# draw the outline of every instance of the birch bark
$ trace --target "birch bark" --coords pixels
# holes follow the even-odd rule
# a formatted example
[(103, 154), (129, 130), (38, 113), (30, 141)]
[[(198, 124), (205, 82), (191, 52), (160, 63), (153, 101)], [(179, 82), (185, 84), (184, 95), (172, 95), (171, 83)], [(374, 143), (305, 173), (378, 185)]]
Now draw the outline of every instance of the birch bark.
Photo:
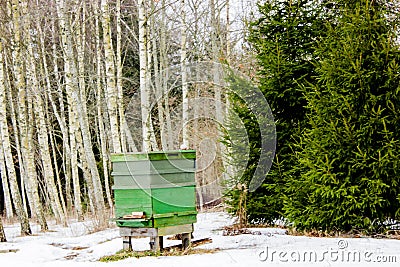
[(148, 84), (147, 61), (147, 38), (146, 13), (145, 0), (138, 0), (138, 15), (139, 39), (138, 37), (139, 45), (139, 49), (140, 79), (141, 110), (142, 120), (142, 139), (143, 137), (142, 151), (146, 152), (151, 151), (151, 136), (150, 122), (151, 124), (150, 115), (150, 88)]
[(108, 166), (109, 162), (109, 154), (107, 150), (107, 140), (105, 130), (103, 117), (108, 113), (103, 110), (103, 85), (101, 80), (102, 72), (102, 61), (101, 52), (100, 36), (99, 21), (98, 16), (97, 7), (94, 7), (95, 17), (95, 26), (96, 46), (97, 50), (96, 57), (96, 67), (97, 75), (96, 79), (97, 97), (96, 101), (97, 105), (97, 113), (99, 133), (99, 138), (103, 168), (103, 173), (105, 186), (108, 205), (112, 211), (113, 209), (113, 203), (110, 190), (109, 177), (109, 170)]
[[(154, 128), (151, 117), (151, 110), (150, 102), (151, 96), (155, 96), (154, 95), (151, 89), (151, 77), (152, 73), (148, 70), (151, 70), (154, 65), (152, 65), (152, 47), (151, 38), (152, 40), (151, 31), (151, 26), (147, 24), (151, 24), (151, 21), (153, 21), (155, 13), (153, 16), (149, 16), (147, 17), (146, 26), (146, 35), (147, 39), (146, 46), (147, 59), (146, 66), (147, 71), (146, 86), (147, 86), (149, 103), (147, 105), (149, 112), (147, 126), (148, 124), (148, 133), (150, 140), (150, 144), (151, 150), (158, 150), (157, 147), (157, 142), (156, 140)], [(151, 2), (150, 9), (150, 14), (152, 14), (154, 10), (154, 4), (155, 3)]]
[[(27, 14), (27, 3), (17, 1), (13, 0), (12, 4), (13, 10), (14, 34), (14, 41), (15, 43), (13, 57), (13, 62), (15, 77), (15, 85), (18, 92), (18, 122), (21, 145), (22, 163), (26, 172), (24, 177), (25, 185), (30, 206), (32, 213), (36, 215), (41, 226), (41, 230), (44, 231), (48, 230), (47, 224), (39, 197), (37, 175), (33, 151), (33, 144), (32, 125), (30, 125), (31, 119), (29, 112), (29, 107), (31, 104), (30, 94), (26, 91), (28, 90), (24, 74), (22, 49), (32, 45), (29, 41), (26, 43), (26, 38), (22, 38), (22, 30), (29, 38), (29, 22)], [(32, 66), (26, 66), (26, 74), (28, 82), (32, 71), (30, 68)], [(20, 25), (20, 19), (22, 19), (22, 25)]]
[[(61, 206), (57, 188), (54, 181), (54, 175), (49, 147), (48, 130), (45, 117), (44, 106), (41, 93), (39, 90), (38, 85), (36, 81), (39, 80), (34, 74), (36, 73), (36, 68), (33, 57), (32, 45), (28, 45), (29, 63), (31, 72), (28, 76), (28, 83), (31, 88), (33, 97), (32, 100), (35, 101), (35, 105), (33, 107), (35, 114), (34, 119), (36, 122), (37, 128), (38, 142), (42, 165), (43, 167), (43, 175), (45, 180), (46, 186), (50, 199), (50, 206), (51, 206), (57, 221), (62, 223), (65, 227), (67, 225), (66, 218)], [(29, 37), (28, 36), (28, 40), (31, 41)]]
[[(217, 13), (217, 9), (215, 1), (219, 1), (217, 0), (210, 0), (211, 18), (211, 30), (212, 28), (211, 37), (212, 59), (214, 62), (218, 62), (218, 60), (220, 56), (220, 50), (218, 46), (217, 39), (217, 38), (219, 34), (219, 13)], [(215, 94), (216, 120), (221, 123), (223, 122), (223, 117), (221, 101), (222, 101), (221, 92), (221, 88), (218, 86), (214, 86), (215, 88)], [(221, 77), (219, 77), (219, 73), (216, 69), (216, 71), (213, 71), (214, 76), (213, 78), (215, 83), (219, 84), (218, 83)]]
[[(4, 154), (4, 150), (2, 145), (0, 145), (0, 173), (2, 182), (4, 197), (4, 205), (6, 213), (6, 218), (12, 218), (14, 215), (12, 204), (12, 200), (10, 192), (9, 184), (7, 175), (7, 171), (5, 159)], [(7, 76), (6, 78), (3, 71), (4, 69), (3, 63), (4, 63), (2, 52), (1, 43), (0, 44), (0, 54), (1, 52), (0, 59), (0, 83), (2, 83), (2, 85), (0, 85), (4, 88), (0, 90), (4, 90), (4, 94), (5, 92), (5, 87)], [(2, 104), (0, 101), (0, 105)], [(13, 123), (15, 122), (14, 120)], [(1, 133), (1, 128), (0, 131)]]
[(7, 171), (5, 163), (5, 161), (3, 148), (0, 144), (0, 178), (2, 182), (4, 197), (4, 205), (6, 214), (6, 218), (12, 218), (13, 216), (12, 201), (8, 182)]
[(161, 17), (160, 40), (160, 67), (163, 74), (161, 85), (162, 94), (164, 98), (165, 115), (166, 127), (164, 127), (165, 132), (163, 134), (166, 140), (166, 143), (162, 145), (164, 149), (173, 149), (173, 139), (174, 139), (171, 120), (170, 111), (168, 91), (168, 83), (167, 85), (168, 80), (164, 71), (166, 71), (169, 66), (168, 60), (167, 41), (166, 35), (167, 33), (167, 28), (166, 1), (162, 0), (162, 13)]
[(31, 230), (27, 214), (24, 210), (22, 202), (22, 198), (18, 186), (17, 177), (13, 160), (7, 122), (7, 113), (5, 99), (5, 83), (3, 65), (4, 65), (3, 50), (3, 44), (0, 40), (0, 134), (5, 160), (9, 182), (11, 195), (13, 201), (16, 214), (20, 222), (21, 226), (21, 235), (31, 235)]
[[(83, 22), (78, 26), (76, 31), (77, 35), (78, 68), (78, 72), (79, 80), (78, 84), (79, 88), (79, 96), (72, 90), (72, 98), (77, 104), (77, 108), (80, 113), (78, 117), (82, 138), (84, 151), (83, 155), (87, 163), (87, 165), (90, 171), (90, 175), (87, 179), (91, 179), (94, 191), (93, 194), (97, 216), (100, 224), (105, 224), (105, 210), (102, 186), (100, 180), (100, 176), (97, 167), (97, 165), (92, 148), (91, 136), (89, 126), (86, 99), (86, 83), (84, 77), (85, 70), (84, 69), (84, 44), (85, 28), (84, 24), (85, 20), (85, 4), (83, 4), (83, 13), (82, 11)], [(72, 67), (74, 71), (75, 73), (74, 67)]]
[[(54, 173), (56, 176), (58, 191), (53, 189), (54, 203), (57, 207), (57, 198), (59, 198), (59, 202), (61, 202), (61, 208), (58, 212), (60, 216), (59, 220), (66, 226), (66, 216), (67, 208), (64, 199), (63, 190), (62, 188), (57, 159), (57, 154), (55, 150), (56, 145), (53, 136), (54, 127), (50, 125), (49, 120), (48, 112), (44, 123), (42, 122), (39, 123), (41, 131), (38, 131), (39, 136), (42, 136), (44, 144), (41, 145), (41, 138), (38, 138), (40, 147), (49, 152), (43, 152), (48, 159), (50, 159), (44, 168), (51, 168), (51, 170), (44, 173), (45, 176), (49, 174), (51, 175), (45, 179), (54, 178)], [(64, 111), (62, 102), (60, 106), (60, 113), (58, 110), (52, 95), (52, 89), (50, 79), (49, 67), (46, 56), (45, 43), (45, 36), (42, 30), (42, 28), (38, 20), (37, 27), (39, 34), (39, 42), (38, 46), (40, 49), (42, 62), (41, 74), (45, 79), (45, 90), (43, 93), (47, 92), (47, 98), (51, 104), (52, 110), (56, 118), (62, 134), (63, 142), (68, 139), (68, 131), (66, 126), (65, 117), (60, 114)], [(50, 135), (52, 155), (50, 157), (50, 148), (46, 141), (47, 135), (45, 136), (46, 132), (42, 131), (45, 124), (46, 130)], [(38, 103), (42, 107), (38, 107), (37, 113), (41, 108), (44, 115), (43, 101), (40, 98)], [(54, 74), (57, 81), (58, 81), (58, 63), (54, 67), (55, 71)], [(53, 160), (55, 170), (54, 172), (50, 161)], [(71, 192), (66, 190), (67, 196), (67, 200), (70, 193)], [(69, 178), (68, 173), (64, 172), (67, 178), (67, 182)], [(35, 97), (40, 97), (38, 91)], [(55, 63), (57, 62), (57, 56), (56, 56)], [(39, 112), (36, 116), (40, 116)], [(59, 85), (58, 82), (55, 84)]]
[[(40, 153), (43, 170), (43, 174), (47, 190), (50, 200), (50, 205), (54, 213), (57, 222), (61, 222), (65, 226), (67, 225), (66, 218), (61, 206), (57, 188), (54, 181), (54, 175), (51, 156), (50, 154), (48, 134), (48, 129), (45, 116), (43, 99), (42, 98), (42, 93), (39, 89), (37, 73), (35, 62), (35, 55), (33, 49), (35, 44), (28, 33), (27, 37), (28, 45), (27, 61), (28, 65), (27, 78), (28, 85), (31, 91), (31, 95), (30, 100), (36, 103), (33, 105), (28, 105), (34, 108), (33, 109), (35, 114), (34, 119), (37, 126), (36, 133), (37, 131), (39, 149)], [(31, 128), (29, 136), (33, 139), (33, 130)], [(33, 146), (31, 150), (33, 151)]]
[(226, 41), (226, 61), (228, 64), (228, 65), (230, 64), (231, 50), (230, 33), (230, 22), (231, 24), (230, 17), (230, 0), (226, 0)]
[[(49, 97), (52, 107), (58, 121), (62, 133), (63, 147), (63, 169), (65, 177), (65, 190), (67, 211), (71, 208), (74, 203), (76, 213), (79, 221), (83, 219), (81, 204), (80, 189), (78, 173), (77, 156), (74, 132), (70, 132), (70, 125), (67, 125), (65, 112), (69, 110), (65, 109), (63, 93), (63, 87), (60, 82), (59, 63), (58, 64), (59, 57), (57, 44), (56, 27), (55, 23), (52, 24), (53, 42), (52, 48), (53, 68), (53, 73), (56, 84), (57, 90), (55, 90), (57, 95), (57, 102), (53, 99), (50, 85), (48, 82)], [(73, 181), (73, 186), (74, 202), (72, 200), (71, 187), (71, 177)], [(58, 104), (60, 112), (59, 116), (57, 116), (57, 104)], [(45, 77), (50, 77), (47, 73)], [(68, 112), (69, 116), (73, 116)]]
[(120, 139), (120, 135), (118, 117), (119, 110), (117, 106), (117, 98), (119, 94), (116, 86), (115, 75), (114, 53), (112, 43), (110, 21), (110, 15), (109, 8), (107, 0), (101, 0), (102, 27), (103, 31), (103, 42), (105, 58), (105, 65), (106, 79), (107, 83), (106, 90), (107, 94), (106, 99), (110, 123), (113, 148), (113, 152), (118, 153), (122, 152)]
[(186, 48), (187, 36), (186, 13), (185, 8), (186, 2), (185, 0), (181, 0), (181, 53), (180, 62), (181, 66), (182, 98), (182, 112), (183, 116), (182, 121), (183, 122), (182, 129), (183, 146), (186, 148), (189, 148), (189, 129), (187, 124), (189, 120), (189, 104), (188, 93), (187, 72), (186, 68), (187, 60), (187, 46)]
[(118, 95), (117, 102), (119, 121), (120, 136), (121, 146), (122, 152), (127, 152), (127, 142), (126, 138), (127, 136), (126, 132), (130, 130), (126, 128), (126, 121), (124, 112), (125, 112), (124, 108), (122, 79), (123, 77), (122, 53), (122, 40), (121, 17), (121, 0), (116, 0), (116, 42), (117, 40), (116, 47), (116, 77), (117, 97)]
[[(16, 110), (15, 110), (11, 87), (9, 83), (8, 84), (9, 91), (7, 95), (7, 100), (9, 104), (10, 109), (10, 113), (9, 115), (11, 118), (12, 126), (14, 134), (15, 144), (17, 153), (18, 161), (19, 162), (23, 162), (20, 145), (19, 132), (18, 125), (16, 117)], [(28, 209), (26, 201), (27, 197), (26, 198), (26, 193), (24, 179), (20, 179), (20, 188), (22, 200), (22, 203), (25, 213), (28, 214)], [(20, 176), (22, 177), (26, 177), (25, 169), (22, 163), (21, 165), (20, 163), (19, 168)], [(6, 81), (10, 81), (10, 77), (6, 77), (5, 79)], [(5, 65), (7, 68), (7, 62), (6, 60)], [(7, 76), (7, 73), (4, 75)]]
[(0, 217), (0, 242), (7, 242), (7, 241), (4, 230), (2, 220)]
[[(150, 54), (152, 57), (154, 73), (154, 94), (156, 98), (157, 104), (157, 109), (159, 124), (161, 128), (161, 135), (165, 135), (165, 126), (163, 102), (160, 98), (163, 94), (162, 79), (162, 68), (160, 64), (159, 54), (161, 54), (161, 48), (159, 44), (158, 46), (157, 40), (157, 36), (161, 37), (162, 34), (166, 34), (159, 31), (158, 32), (155, 25), (157, 17), (153, 16), (150, 20), (150, 28), (149, 32), (151, 33), (151, 42), (152, 40), (151, 50), (152, 50)], [(152, 10), (155, 10), (154, 2), (152, 2)], [(157, 143), (154, 140), (155, 144), (152, 146), (157, 148)], [(161, 12), (165, 12), (163, 9)], [(154, 130), (151, 131), (154, 133)]]
[[(78, 76), (78, 71), (74, 59), (74, 54), (72, 40), (68, 37), (71, 36), (71, 31), (67, 15), (65, 8), (65, 4), (63, 0), (57, 0), (57, 13), (58, 13), (62, 42), (65, 55), (64, 57), (65, 65), (65, 85), (67, 94), (67, 98), (70, 107), (70, 111), (73, 116), (72, 120), (78, 118), (80, 130), (78, 135), (76, 135), (77, 125), (73, 126), (72, 132), (75, 134), (75, 138), (82, 138), (81, 160), (82, 164), (87, 164), (91, 175), (84, 175), (87, 183), (93, 185), (93, 193), (90, 199), (93, 204), (94, 216), (98, 221), (99, 225), (103, 226), (107, 224), (105, 213), (105, 209), (103, 195), (103, 191), (101, 186), (100, 179), (94, 155), (92, 150), (92, 146), (86, 112), (82, 103), (79, 91)], [(78, 112), (80, 113), (78, 117)]]

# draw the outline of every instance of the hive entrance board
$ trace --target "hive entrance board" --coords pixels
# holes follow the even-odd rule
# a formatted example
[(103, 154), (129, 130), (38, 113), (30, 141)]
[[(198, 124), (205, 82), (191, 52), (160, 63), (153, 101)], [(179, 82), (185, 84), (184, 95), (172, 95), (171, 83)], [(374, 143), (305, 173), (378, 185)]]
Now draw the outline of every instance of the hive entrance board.
[(123, 219), (142, 219), (146, 217), (144, 212), (132, 212), (131, 214), (125, 215), (124, 214)]

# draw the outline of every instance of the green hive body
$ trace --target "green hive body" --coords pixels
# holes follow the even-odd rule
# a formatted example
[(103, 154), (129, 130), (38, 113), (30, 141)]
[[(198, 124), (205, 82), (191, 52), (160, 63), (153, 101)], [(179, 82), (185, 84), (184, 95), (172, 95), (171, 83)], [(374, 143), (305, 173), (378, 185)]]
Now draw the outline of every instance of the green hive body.
[[(115, 213), (117, 226), (121, 227), (156, 228), (191, 224), (196, 222), (196, 216), (197, 212), (196, 207), (195, 175), (196, 153), (194, 150), (183, 150), (181, 151), (167, 151), (140, 153), (112, 154), (111, 158), (113, 169), (112, 175), (114, 179), (114, 185)], [(144, 218), (125, 219), (133, 212), (144, 212)]]

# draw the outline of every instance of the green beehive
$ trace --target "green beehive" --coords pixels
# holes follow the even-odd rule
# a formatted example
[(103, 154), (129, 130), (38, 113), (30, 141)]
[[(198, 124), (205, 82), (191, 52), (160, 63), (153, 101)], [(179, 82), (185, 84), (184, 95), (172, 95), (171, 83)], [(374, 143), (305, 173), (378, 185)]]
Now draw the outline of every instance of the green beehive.
[[(114, 154), (111, 157), (114, 182), (115, 214), (118, 227), (143, 227), (156, 228), (196, 223), (196, 218), (195, 169), (196, 154), (194, 150), (182, 150), (180, 151), (166, 151), (142, 153), (136, 153)], [(132, 214), (143, 214), (143, 216), (137, 217), (132, 216)]]

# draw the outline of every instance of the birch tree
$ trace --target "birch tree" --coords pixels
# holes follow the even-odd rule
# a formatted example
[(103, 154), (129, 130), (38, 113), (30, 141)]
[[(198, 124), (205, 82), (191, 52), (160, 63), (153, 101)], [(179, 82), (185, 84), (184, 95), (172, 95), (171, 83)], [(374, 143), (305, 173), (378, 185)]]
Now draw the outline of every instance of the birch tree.
[[(21, 38), (23, 33), (29, 36), (29, 22), (26, 15), (27, 11), (27, 3), (21, 2), (20, 6), (19, 1), (13, 0), (12, 5), (13, 13), (14, 31), (13, 64), (15, 76), (15, 80), (14, 84), (18, 93), (18, 114), (19, 130), (21, 145), (22, 163), (26, 171), (24, 177), (23, 177), (27, 191), (27, 195), (32, 212), (36, 215), (43, 231), (46, 231), (48, 228), (47, 224), (40, 201), (38, 189), (37, 175), (33, 152), (32, 130), (29, 124), (30, 119), (29, 114), (29, 102), (30, 94), (27, 94), (27, 89), (23, 67), (24, 63), (23, 59), (22, 48), (32, 45), (30, 42), (26, 43), (25, 38)], [(30, 75), (30, 65), (27, 69), (27, 75)], [(19, 15), (21, 11), (22, 16)]]
[(150, 122), (151, 124), (150, 115), (150, 89), (148, 84), (147, 61), (147, 28), (146, 7), (145, 0), (138, 0), (138, 20), (139, 34), (138, 38), (139, 48), (139, 56), (140, 72), (139, 76), (140, 84), (141, 109), (142, 125), (142, 136), (143, 140), (142, 147), (142, 151), (151, 151), (151, 141), (150, 139), (151, 135)]
[(12, 201), (8, 182), (7, 171), (5, 164), (4, 153), (3, 148), (0, 144), (0, 178), (2, 182), (3, 191), (4, 199), (4, 204), (6, 216), (6, 218), (12, 218), (13, 216)]
[[(65, 79), (65, 86), (67, 94), (67, 98), (70, 108), (70, 119), (73, 120), (69, 122), (72, 128), (71, 130), (72, 135), (70, 140), (74, 139), (78, 142), (78, 149), (81, 155), (81, 164), (85, 164), (87, 166), (82, 166), (84, 171), (86, 167), (89, 169), (89, 173), (84, 172), (84, 176), (91, 192), (90, 200), (93, 200), (93, 209), (95, 212), (94, 216), (97, 218), (100, 225), (106, 225), (106, 220), (104, 210), (105, 210), (102, 186), (101, 188), (100, 178), (92, 148), (92, 144), (90, 136), (89, 127), (87, 120), (87, 114), (82, 103), (81, 96), (79, 92), (78, 75), (78, 71), (75, 64), (72, 40), (67, 37), (71, 35), (71, 30), (66, 10), (65, 4), (63, 0), (57, 0), (57, 13), (59, 18), (59, 22), (63, 47), (65, 55), (64, 59)], [(81, 40), (80, 35), (76, 39)], [(79, 133), (75, 132), (80, 129)]]
[[(127, 152), (127, 141), (130, 139), (126, 136), (130, 135), (127, 127), (125, 115), (123, 96), (123, 85), (122, 81), (123, 75), (122, 50), (122, 36), (121, 19), (122, 21), (121, 14), (121, 0), (116, 0), (116, 63), (115, 61), (116, 67), (116, 78), (117, 98), (117, 102), (119, 121), (120, 136), (121, 148), (123, 152)], [(133, 142), (129, 142), (129, 144), (132, 148)]]
[[(86, 161), (90, 174), (86, 176), (88, 182), (93, 184), (93, 194), (95, 205), (96, 214), (100, 224), (106, 224), (104, 203), (102, 186), (100, 181), (100, 177), (92, 147), (91, 135), (89, 126), (86, 99), (86, 83), (84, 79), (84, 65), (83, 61), (84, 55), (83, 46), (84, 30), (85, 29), (84, 24), (85, 20), (83, 18), (83, 22), (78, 26), (76, 31), (77, 35), (77, 45), (76, 45), (78, 53), (78, 70), (73, 64), (73, 62), (69, 62), (71, 65), (71, 69), (74, 73), (78, 72), (79, 80), (78, 82), (73, 79), (73, 84), (78, 86), (79, 94), (77, 94), (76, 90), (72, 90), (71, 93), (72, 100), (76, 102), (77, 106), (76, 107), (79, 112), (78, 118), (82, 140), (83, 147), (82, 156), (82, 161)], [(85, 5), (83, 5), (83, 9), (85, 9)], [(85, 11), (82, 12), (84, 15)]]
[[(219, 30), (219, 23), (220, 23), (219, 19), (220, 15), (217, 7), (215, 2), (219, 0), (210, 0), (211, 18), (210, 20), (211, 24), (211, 58), (214, 62), (218, 62), (221, 55), (220, 51), (220, 47), (217, 42), (217, 38), (220, 35)], [(221, 105), (222, 101), (221, 89), (219, 86), (215, 86), (215, 98), (216, 108), (215, 112), (217, 121), (222, 123), (223, 120), (222, 109)], [(218, 71), (213, 71), (214, 75), (214, 82), (219, 82), (220, 79)]]
[(187, 49), (186, 44), (187, 36), (186, 31), (187, 33), (186, 16), (186, 0), (181, 0), (181, 53), (180, 58), (182, 81), (181, 79), (182, 85), (182, 112), (183, 116), (182, 121), (183, 121), (182, 130), (183, 148), (189, 148), (189, 140), (188, 125), (184, 125), (189, 122), (189, 105), (188, 94), (189, 88), (188, 90), (186, 63), (187, 65)]
[(29, 223), (28, 217), (23, 207), (22, 198), (18, 186), (17, 177), (15, 169), (11, 147), (9, 132), (9, 128), (7, 124), (7, 114), (5, 98), (6, 91), (5, 87), (4, 70), (3, 42), (0, 40), (0, 129), (1, 139), (7, 171), (8, 179), (9, 179), (10, 191), (12, 198), (16, 214), (20, 222), (21, 226), (21, 235), (31, 235), (31, 229)]
[(106, 90), (107, 94), (106, 99), (111, 130), (112, 143), (113, 147), (113, 152), (117, 153), (121, 153), (120, 131), (119, 126), (118, 118), (119, 110), (117, 106), (117, 98), (119, 95), (118, 90), (116, 85), (115, 72), (114, 55), (114, 51), (112, 45), (111, 31), (110, 22), (110, 16), (109, 5), (107, 0), (101, 0), (101, 6), (103, 38), (103, 43), (105, 58), (105, 67), (106, 79), (107, 83)]
[(7, 242), (4, 230), (2, 220), (0, 216), (0, 242)]
[[(7, 72), (6, 71), (5, 76), (5, 80), (7, 83), (9, 89), (7, 95), (7, 100), (6, 100), (9, 104), (9, 110), (10, 108), (9, 116), (11, 119), (12, 124), (12, 128), (14, 135), (14, 141), (16, 149), (17, 154), (18, 162), (23, 162), (22, 157), (20, 145), (19, 131), (18, 126), (16, 115), (17, 113), (15, 108), (14, 103), (13, 95), (10, 82), (11, 80)], [(26, 201), (26, 195), (25, 184), (24, 179), (20, 179), (20, 188), (22, 200), (22, 204), (25, 212), (28, 214), (28, 209)], [(22, 163), (19, 166), (19, 172), (21, 177), (26, 177), (25, 169)], [(8, 70), (9, 67), (7, 63), (7, 60), (5, 60), (5, 65)]]
[[(38, 81), (40, 80), (37, 74), (35, 59), (35, 54), (39, 51), (33, 51), (33, 47), (37, 47), (35, 42), (32, 39), (30, 34), (27, 34), (27, 60), (28, 67), (27, 70), (27, 84), (30, 89), (30, 97), (28, 102), (36, 104), (27, 104), (32, 108), (35, 114), (31, 127), (33, 128), (33, 123), (34, 120), (37, 126), (36, 133), (37, 131), (38, 146), (41, 158), (41, 162), (43, 169), (43, 174), (46, 187), (50, 200), (50, 206), (51, 206), (57, 221), (61, 221), (63, 225), (67, 225), (65, 214), (61, 206), (57, 188), (54, 181), (54, 174), (49, 146), (48, 129), (45, 116), (43, 99), (42, 98), (42, 93), (39, 89)], [(30, 140), (33, 140), (33, 129), (30, 130)], [(40, 201), (37, 206), (41, 206)], [(33, 146), (31, 149), (33, 154)]]
[[(164, 0), (162, 3), (162, 12), (160, 33), (160, 56), (161, 60), (160, 61), (163, 72), (168, 68), (169, 62), (168, 58), (167, 35), (167, 24), (166, 5)], [(167, 79), (164, 78), (162, 84), (163, 94), (167, 94), (164, 101), (166, 126), (167, 131), (165, 134), (167, 137), (167, 145), (168, 143), (167, 149), (171, 149), (173, 146), (173, 132), (171, 120), (169, 102), (167, 92), (168, 88)]]
[[(97, 53), (96, 54), (96, 88), (96, 92), (97, 100), (96, 98), (97, 108), (97, 115), (98, 123), (100, 148), (103, 168), (104, 181), (105, 185), (106, 193), (108, 204), (111, 209), (113, 208), (113, 202), (111, 196), (109, 180), (109, 175), (108, 160), (109, 160), (107, 148), (107, 143), (106, 130), (104, 124), (105, 123), (103, 117), (106, 113), (103, 109), (103, 102), (104, 98), (103, 93), (104, 90), (102, 80), (102, 59), (100, 35), (99, 19), (98, 8), (94, 6), (95, 24), (95, 45)], [(123, 134), (121, 131), (121, 137)]]
[(231, 24), (230, 17), (230, 0), (226, 0), (225, 6), (226, 10), (226, 41), (225, 39), (226, 45), (226, 61), (228, 64), (229, 66), (230, 62), (231, 50), (230, 31), (230, 22)]
[[(53, 112), (56, 118), (62, 134), (62, 166), (65, 179), (65, 194), (67, 211), (72, 206), (71, 189), (71, 179), (72, 179), (74, 199), (74, 209), (80, 222), (83, 218), (81, 203), (81, 196), (79, 179), (78, 174), (77, 154), (75, 136), (75, 130), (70, 131), (70, 124), (67, 125), (67, 120), (65, 112), (69, 109), (64, 106), (63, 91), (63, 87), (60, 82), (60, 78), (59, 65), (58, 61), (60, 57), (58, 52), (57, 41), (56, 43), (57, 35), (56, 30), (57, 26), (55, 22), (52, 21), (51, 30), (52, 28), (52, 43), (51, 50), (53, 75), (55, 82), (56, 90), (52, 90), (49, 78), (50, 77), (47, 66), (45, 57), (44, 42), (42, 42), (43, 68), (44, 68), (49, 100), (51, 104)], [(72, 114), (68, 113), (71, 119), (73, 116)], [(53, 99), (53, 92), (55, 96)], [(37, 28), (41, 31), (40, 27)], [(73, 138), (69, 135), (73, 135)]]
[[(56, 145), (53, 132), (56, 125), (51, 125), (49, 117), (47, 114), (44, 125), (44, 122), (40, 122), (40, 129), (46, 129), (50, 136), (51, 152), (50, 151), (49, 145), (45, 144), (47, 136), (45, 135), (46, 131), (43, 131), (38, 135), (43, 137), (39, 138), (39, 145), (42, 140), (41, 150), (44, 150), (45, 156), (47, 159), (46, 167), (43, 169), (50, 168), (52, 169), (44, 173), (44, 176), (48, 175), (47, 180), (56, 175), (57, 180), (58, 192), (53, 188), (54, 204), (57, 205), (57, 198), (59, 198), (59, 202), (61, 202), (61, 208), (58, 212), (60, 216), (65, 217), (67, 210), (67, 206), (64, 200), (63, 190), (61, 182), (57, 159), (57, 154), (55, 150)], [(65, 117), (63, 113), (64, 109), (64, 105), (62, 101), (60, 104), (60, 111), (58, 110), (57, 105), (53, 97), (52, 87), (50, 79), (49, 64), (46, 56), (45, 41), (45, 36), (38, 20), (35, 27), (38, 31), (38, 48), (41, 60), (40, 74), (44, 79), (44, 90), (42, 93), (50, 103), (52, 108), (52, 113), (56, 118), (62, 134), (63, 144), (65, 144), (68, 140), (68, 131), (66, 126)], [(46, 113), (43, 101), (39, 99), (39, 104), (36, 111), (36, 116)], [(58, 72), (57, 53), (49, 53), (55, 57), (54, 76), (58, 82)], [(70, 198), (70, 190), (66, 190), (67, 204)], [(69, 184), (69, 174), (64, 169), (67, 182), (66, 185)], [(66, 218), (59, 218), (65, 226), (66, 224)], [(52, 160), (55, 167), (54, 172), (51, 164)], [(35, 97), (39, 97), (39, 92), (35, 93)], [(53, 43), (53, 52), (55, 52), (54, 47)], [(60, 85), (57, 81), (55, 84)]]
[[(58, 222), (60, 221), (65, 227), (67, 224), (65, 215), (63, 209), (62, 209), (58, 192), (54, 179), (55, 178), (53, 169), (52, 162), (49, 145), (48, 129), (45, 116), (43, 100), (41, 94), (38, 89), (37, 85), (35, 85), (35, 80), (32, 80), (31, 82), (32, 86), (33, 84), (35, 105), (34, 104), (35, 120), (37, 127), (39, 149), (41, 157), (41, 161), (43, 166), (43, 175), (45, 179), (46, 186), (50, 199), (50, 205)], [(32, 62), (32, 58), (30, 55), (31, 65), (34, 71), (34, 63)], [(34, 79), (37, 77), (33, 77)]]
[[(151, 108), (153, 108), (151, 100), (155, 98), (157, 94), (156, 89), (152, 90), (153, 80), (156, 79), (157, 74), (152, 71), (156, 68), (154, 63), (153, 65), (153, 53), (152, 41), (156, 40), (153, 32), (152, 31), (154, 27), (152, 27), (152, 23), (153, 23), (155, 19), (156, 13), (154, 2), (151, 2), (149, 7), (145, 5), (146, 21), (145, 25), (146, 25), (145, 29), (146, 33), (145, 32), (146, 40), (146, 51), (147, 55), (146, 64), (146, 70), (147, 75), (146, 80), (146, 85), (148, 92), (148, 97), (149, 101), (148, 105), (149, 113), (147, 118), (141, 118), (149, 121), (147, 122), (148, 128), (148, 132), (150, 143), (151, 150), (158, 150), (158, 145), (155, 134), (154, 126), (152, 120)], [(149, 11), (146, 10), (149, 8)]]

